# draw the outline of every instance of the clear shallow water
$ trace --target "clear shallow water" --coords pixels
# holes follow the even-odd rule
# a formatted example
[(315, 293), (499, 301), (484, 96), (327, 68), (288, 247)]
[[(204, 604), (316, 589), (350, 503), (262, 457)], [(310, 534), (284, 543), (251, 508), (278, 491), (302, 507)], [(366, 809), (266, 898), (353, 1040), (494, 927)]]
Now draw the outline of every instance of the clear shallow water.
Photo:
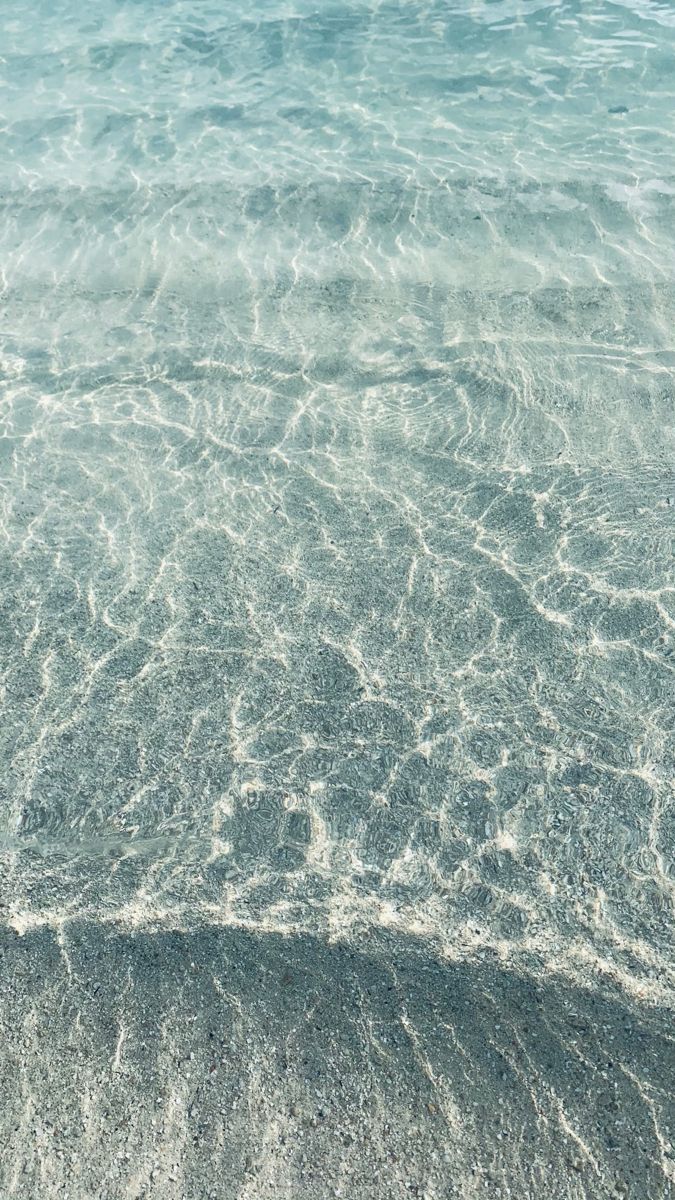
[[(627, 1005), (672, 1001), (675, 576), (674, 364), (675, 20), (671, 6), (652, 4), (257, 5), (254, 11), (206, 3), (12, 6), (3, 35), (0, 133), (2, 665), (0, 823), (4, 925), (33, 938), (44, 925), (63, 949), (82, 920), (101, 930), (210, 929), (326, 936), (376, 952), (383, 927), (433, 962), (498, 958), (522, 978), (564, 978), (572, 988), (615, 987)], [(657, 1086), (649, 1084), (647, 1109), (658, 1134), (644, 1195), (664, 1194), (672, 1173)]]

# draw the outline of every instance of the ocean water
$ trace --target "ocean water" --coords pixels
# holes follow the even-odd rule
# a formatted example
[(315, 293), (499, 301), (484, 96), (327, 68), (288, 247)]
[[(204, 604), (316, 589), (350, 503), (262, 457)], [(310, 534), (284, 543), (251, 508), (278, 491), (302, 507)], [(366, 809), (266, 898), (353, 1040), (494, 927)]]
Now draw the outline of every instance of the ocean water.
[(0, 1166), (1, 1195), (41, 1197), (521, 1197), (669, 1196), (675, 1179), (672, 1046), (675, 728), (675, 7), (652, 0), (545, 3), (538, 0), (317, 0), (100, 0), (20, 0), (3, 11), (0, 53), (0, 838), (5, 1108)]

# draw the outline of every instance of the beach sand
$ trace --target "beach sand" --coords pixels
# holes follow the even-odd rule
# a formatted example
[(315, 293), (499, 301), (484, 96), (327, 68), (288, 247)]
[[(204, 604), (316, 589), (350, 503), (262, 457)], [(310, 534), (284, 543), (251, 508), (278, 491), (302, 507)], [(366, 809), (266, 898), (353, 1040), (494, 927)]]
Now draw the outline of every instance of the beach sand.
[(600, 985), (594, 990), (536, 974), (536, 962), (504, 970), (493, 957), (444, 964), (410, 938), (371, 933), (366, 952), (324, 939), (225, 929), (127, 931), (77, 920), (66, 926), (2, 934), (0, 1195), (30, 1200), (42, 1197), (186, 1200), (294, 1198), (487, 1197), (630, 1197), (651, 1200), (672, 1195), (674, 1173), (672, 1084), (675, 1062), (671, 1013)]

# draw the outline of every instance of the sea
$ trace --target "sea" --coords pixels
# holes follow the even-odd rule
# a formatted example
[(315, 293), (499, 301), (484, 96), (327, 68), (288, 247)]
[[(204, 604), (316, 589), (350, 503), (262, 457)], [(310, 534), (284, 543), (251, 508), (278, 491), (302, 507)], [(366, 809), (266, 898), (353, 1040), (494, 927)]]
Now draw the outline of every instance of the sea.
[(675, 1191), (675, 7), (668, 0), (17, 0), (0, 11), (0, 1086), (0, 1196), (34, 1200), (383, 1200), (499, 1197), (517, 1200), (667, 1200)]

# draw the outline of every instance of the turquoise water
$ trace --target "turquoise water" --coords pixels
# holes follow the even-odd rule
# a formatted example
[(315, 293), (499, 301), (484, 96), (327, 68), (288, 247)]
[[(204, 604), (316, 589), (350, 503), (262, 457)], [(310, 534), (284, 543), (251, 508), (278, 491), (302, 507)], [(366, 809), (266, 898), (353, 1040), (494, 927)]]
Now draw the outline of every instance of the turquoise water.
[[(390, 954), (391, 935), (428, 965), (498, 962), (520, 979), (559, 980), (582, 993), (608, 987), (641, 1014), (672, 1003), (675, 729), (675, 10), (669, 3), (627, 2), (279, 3), (52, 1), (7, 8), (0, 54), (0, 467), (1, 603), (0, 837), (3, 927), (28, 938), (54, 937), (62, 949), (82, 921), (104, 936), (163, 938), (166, 930), (244, 931), (271, 946), (278, 935)], [(642, 1082), (652, 1137), (636, 1194), (665, 1195), (674, 1178), (660, 1085)], [(554, 1195), (615, 1195), (576, 1183), (564, 1161)], [(520, 1180), (521, 1195), (548, 1195), (544, 1184)]]

